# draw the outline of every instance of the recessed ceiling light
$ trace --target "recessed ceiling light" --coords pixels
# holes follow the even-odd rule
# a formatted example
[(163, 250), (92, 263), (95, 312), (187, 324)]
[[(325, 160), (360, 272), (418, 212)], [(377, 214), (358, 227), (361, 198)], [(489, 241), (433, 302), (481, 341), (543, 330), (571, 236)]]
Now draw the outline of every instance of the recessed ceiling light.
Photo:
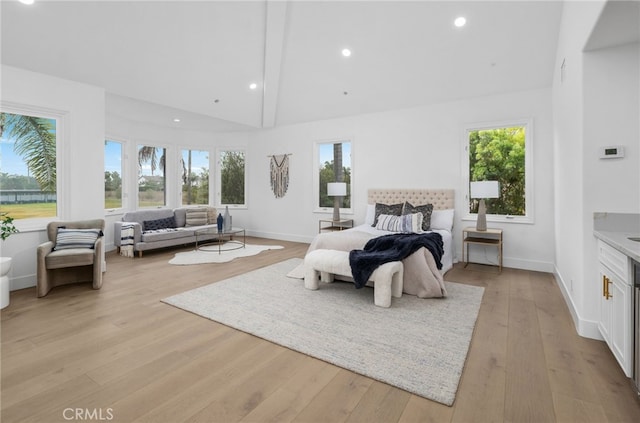
[(32, 5), (34, 2), (34, 0), (18, 0), (23, 4), (28, 5)]
[(457, 27), (463, 27), (466, 23), (466, 18), (461, 16), (462, 17), (457, 17), (454, 21), (454, 25)]
[(350, 49), (348, 48), (343, 48), (341, 52), (344, 57), (350, 57), (352, 53)]
[(214, 99), (214, 103), (218, 103), (221, 101), (218, 99)]
[(182, 120), (179, 118), (175, 118), (174, 117), (173, 122), (178, 123)]
[(251, 83), (249, 86), (249, 87), (251, 90), (255, 90), (257, 88), (257, 84), (255, 83)]

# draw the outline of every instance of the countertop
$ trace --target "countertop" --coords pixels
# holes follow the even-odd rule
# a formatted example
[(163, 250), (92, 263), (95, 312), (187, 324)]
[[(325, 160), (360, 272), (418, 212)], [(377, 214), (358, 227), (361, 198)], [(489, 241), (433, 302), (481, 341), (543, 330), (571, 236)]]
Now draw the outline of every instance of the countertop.
[(612, 247), (626, 255), (640, 264), (640, 242), (631, 241), (627, 237), (640, 237), (640, 233), (636, 232), (603, 231), (594, 230), (594, 236), (610, 245)]
[(594, 213), (594, 236), (603, 241), (632, 259), (640, 263), (640, 242), (633, 241), (628, 239), (630, 237), (640, 237), (640, 214), (614, 213)]

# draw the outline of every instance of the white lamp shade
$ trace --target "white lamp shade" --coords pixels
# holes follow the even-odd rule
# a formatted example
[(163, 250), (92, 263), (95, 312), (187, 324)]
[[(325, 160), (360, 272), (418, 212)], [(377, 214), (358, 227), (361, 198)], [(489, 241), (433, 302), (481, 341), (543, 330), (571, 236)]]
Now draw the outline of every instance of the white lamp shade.
[(499, 181), (477, 181), (470, 183), (470, 194), (471, 198), (499, 198)]
[(347, 184), (343, 182), (332, 182), (327, 184), (327, 195), (330, 196), (346, 196), (347, 192)]

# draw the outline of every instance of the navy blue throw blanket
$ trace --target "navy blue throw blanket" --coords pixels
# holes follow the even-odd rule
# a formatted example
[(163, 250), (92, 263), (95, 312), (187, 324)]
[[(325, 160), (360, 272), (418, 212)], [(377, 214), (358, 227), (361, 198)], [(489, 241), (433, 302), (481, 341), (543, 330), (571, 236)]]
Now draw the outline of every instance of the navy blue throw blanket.
[(432, 254), (434, 258), (438, 269), (442, 268), (441, 258), (444, 253), (442, 236), (434, 232), (432, 233), (406, 233), (392, 234), (374, 238), (368, 241), (363, 250), (352, 250), (349, 255), (350, 265), (356, 288), (362, 288), (367, 282), (376, 268), (385, 263), (396, 261), (400, 261), (412, 254), (419, 249), (423, 247), (427, 248)]

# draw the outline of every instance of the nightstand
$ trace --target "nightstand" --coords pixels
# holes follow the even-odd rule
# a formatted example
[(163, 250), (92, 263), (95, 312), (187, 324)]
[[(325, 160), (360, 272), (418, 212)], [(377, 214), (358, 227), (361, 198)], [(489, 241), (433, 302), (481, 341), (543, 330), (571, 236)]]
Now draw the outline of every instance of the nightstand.
[(322, 233), (324, 231), (338, 231), (353, 228), (354, 223), (353, 219), (342, 219), (335, 221), (330, 219), (326, 220), (322, 219), (319, 222), (319, 233)]
[[(463, 229), (462, 236), (463, 245), (462, 254), (462, 259), (465, 268), (468, 264), (468, 260), (469, 256), (468, 252), (469, 244), (472, 244), (488, 246), (494, 246), (498, 249), (499, 271), (501, 272), (502, 268), (503, 248), (503, 230), (499, 229), (489, 228), (485, 231), (479, 231), (474, 227), (468, 227)], [(466, 261), (465, 258), (465, 249), (466, 251)]]

